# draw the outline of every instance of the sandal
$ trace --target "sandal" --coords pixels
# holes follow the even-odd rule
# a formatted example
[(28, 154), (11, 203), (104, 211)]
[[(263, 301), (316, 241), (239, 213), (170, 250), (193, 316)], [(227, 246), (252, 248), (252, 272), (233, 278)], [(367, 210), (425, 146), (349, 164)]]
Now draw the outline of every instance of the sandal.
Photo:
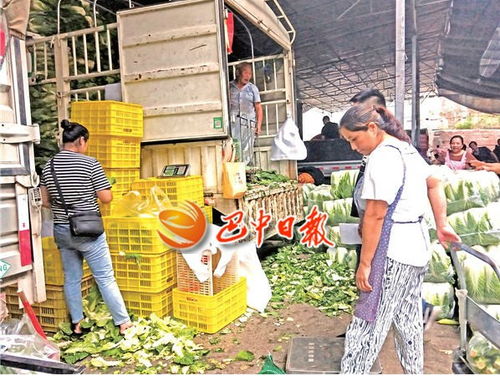
[[(71, 326), (72, 336), (79, 337), (81, 337), (84, 333), (83, 329), (80, 325), (79, 326), (80, 322), (76, 323), (71, 323)], [(76, 331), (78, 325), (79, 332)]]

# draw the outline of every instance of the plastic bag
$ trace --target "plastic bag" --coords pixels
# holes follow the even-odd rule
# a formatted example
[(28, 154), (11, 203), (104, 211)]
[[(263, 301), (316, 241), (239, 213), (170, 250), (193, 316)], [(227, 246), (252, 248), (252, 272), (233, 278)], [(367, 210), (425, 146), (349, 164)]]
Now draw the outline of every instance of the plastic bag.
[(487, 374), (498, 374), (500, 370), (500, 349), (486, 339), (483, 335), (476, 331), (471, 339), (470, 339), (467, 350), (467, 359), (474, 373)]
[(240, 277), (245, 277), (247, 282), (247, 305), (252, 308), (257, 310), (263, 313), (272, 296), (272, 293), (268, 278), (264, 272), (257, 254), (255, 242), (254, 241), (235, 244), (231, 248), (237, 248), (239, 257), (239, 266), (238, 271)]
[(300, 136), (298, 128), (292, 118), (288, 116), (284, 124), (281, 126), (273, 140), (271, 152), (271, 160), (302, 160), (307, 158), (307, 150), (305, 145)]
[(157, 186), (152, 186), (146, 198), (142, 198), (140, 192), (136, 191), (130, 191), (111, 204), (111, 215), (121, 217), (155, 217), (163, 210), (172, 206), (167, 194), (164, 190)]
[(223, 197), (227, 199), (235, 199), (243, 197), (247, 189), (246, 184), (246, 178), (245, 163), (241, 162), (223, 162), (223, 177), (222, 181), (223, 187)]
[(262, 369), (260, 370), (258, 374), (285, 374), (285, 372), (279, 367), (275, 364), (271, 355), (270, 354), (266, 356)]
[(27, 315), (23, 315), (22, 320), (16, 320), (14, 319), (2, 322), (0, 325), (0, 343), (5, 352), (46, 359), (56, 360), (60, 361), (60, 352), (58, 346), (40, 336), (36, 332)]

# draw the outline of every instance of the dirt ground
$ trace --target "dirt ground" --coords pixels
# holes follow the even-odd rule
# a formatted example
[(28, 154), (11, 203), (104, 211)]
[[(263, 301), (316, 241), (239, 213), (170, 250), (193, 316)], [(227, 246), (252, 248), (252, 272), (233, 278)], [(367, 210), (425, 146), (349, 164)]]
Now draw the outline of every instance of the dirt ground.
[[(305, 304), (295, 304), (278, 311), (276, 316), (263, 317), (257, 313), (253, 314), (247, 322), (243, 323), (237, 321), (226, 328), (227, 334), (200, 334), (195, 340), (211, 350), (206, 359), (212, 359), (217, 363), (222, 363), (225, 369), (215, 369), (206, 373), (241, 374), (254, 374), (259, 372), (263, 363), (262, 357), (270, 353), (278, 366), (285, 368), (286, 356), (289, 346), (290, 338), (298, 336), (334, 337), (345, 332), (350, 319), (349, 315), (332, 318), (326, 316), (316, 308)], [(458, 347), (459, 343), (458, 327), (436, 324), (425, 338), (425, 355), (424, 372), (428, 374), (451, 374), (452, 350)], [(396, 354), (393, 336), (390, 332), (379, 357), (383, 374), (399, 374), (403, 373)], [(241, 349), (250, 351), (256, 356), (252, 362), (240, 361), (229, 362)]]

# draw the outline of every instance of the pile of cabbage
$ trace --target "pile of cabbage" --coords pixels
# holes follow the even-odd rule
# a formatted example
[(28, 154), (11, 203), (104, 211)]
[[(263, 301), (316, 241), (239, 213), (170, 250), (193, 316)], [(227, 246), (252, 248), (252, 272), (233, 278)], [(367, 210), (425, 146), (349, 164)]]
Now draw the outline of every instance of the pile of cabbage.
[(326, 228), (327, 232), (327, 237), (336, 245), (327, 249), (330, 259), (335, 263), (345, 265), (354, 270), (357, 262), (357, 256), (354, 245), (350, 245), (342, 244), (340, 239), (339, 226), (340, 223), (359, 223), (359, 218), (351, 216), (352, 200), (352, 195), (359, 170), (345, 170), (333, 172), (331, 176), (331, 185), (326, 184), (317, 186), (313, 184), (304, 184), (302, 188), (304, 203), (304, 214), (308, 215), (316, 204), (318, 210), (328, 215)]
[[(491, 172), (481, 171), (452, 171), (445, 167), (433, 167), (444, 182), (445, 193), (447, 201), (448, 222), (461, 237), (462, 242), (487, 255), (500, 264), (500, 181), (497, 175)], [(477, 258), (460, 250), (458, 257), (464, 272), (465, 286), (458, 287), (468, 289), (468, 295), (477, 303), (483, 305), (493, 318), (499, 319), (497, 315), (500, 310), (500, 281), (490, 266)], [(425, 279), (423, 295), (426, 300), (443, 308), (443, 317), (453, 315), (453, 292), (449, 257), (446, 252), (435, 244), (433, 246), (433, 253)], [(425, 217), (430, 219), (429, 224), (433, 225), (431, 210)], [(431, 229), (431, 238), (436, 238), (435, 231)]]

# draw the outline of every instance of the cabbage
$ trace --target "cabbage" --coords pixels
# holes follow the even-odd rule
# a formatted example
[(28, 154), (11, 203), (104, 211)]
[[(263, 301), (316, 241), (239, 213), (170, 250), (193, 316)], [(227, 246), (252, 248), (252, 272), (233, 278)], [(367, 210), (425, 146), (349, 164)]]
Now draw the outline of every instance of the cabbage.
[(484, 246), (500, 244), (500, 227), (494, 227), (493, 224), (498, 225), (496, 216), (492, 212), (491, 216), (489, 210), (493, 210), (493, 207), (489, 208), (475, 208), (467, 210), (463, 212), (453, 214), (448, 217), (448, 221), (455, 231), (461, 236), (462, 242), (470, 246), (479, 244)]
[(453, 317), (454, 307), (454, 290), (452, 285), (448, 283), (436, 283), (424, 282), (422, 288), (422, 298), (431, 304), (442, 309), (442, 311), (439, 318), (449, 318)]
[(353, 192), (359, 171), (357, 170), (344, 170), (332, 172), (330, 180), (331, 182), (331, 193), (334, 199), (352, 198)]
[(319, 210), (321, 210), (323, 206), (323, 202), (326, 201), (333, 200), (330, 190), (330, 185), (320, 185), (310, 192), (308, 196), (307, 204), (309, 211), (311, 210), (314, 205), (318, 206)]
[(425, 282), (442, 283), (446, 282), (450, 283), (454, 283), (454, 277), (455, 273), (453, 267), (452, 267), (450, 258), (444, 249), (439, 243), (435, 242), (431, 244), (432, 250), (432, 256), (430, 261), (428, 265), (428, 269), (425, 275), (424, 280)]
[[(459, 258), (464, 270), (465, 283), (468, 294), (476, 303), (483, 304), (500, 304), (500, 281), (491, 266), (474, 256), (465, 253)], [(483, 247), (477, 246), (472, 247), (480, 252), (486, 253), (494, 259), (498, 263), (500, 260), (499, 256), (487, 252)]]
[(344, 247), (330, 247), (327, 251), (330, 260), (334, 263), (344, 265), (354, 270), (356, 268), (357, 260), (357, 254), (355, 250), (349, 250)]
[(488, 197), (483, 197), (480, 193), (480, 191), (477, 186), (470, 182), (456, 176), (445, 184), (444, 189), (447, 202), (447, 215), (473, 208), (485, 207), (488, 202)]
[(476, 190), (479, 191), (482, 198), (484, 202), (488, 202), (496, 200), (500, 195), (500, 191), (499, 178), (495, 173), (487, 171), (467, 171), (464, 170), (460, 171), (455, 172), (458, 177), (470, 182), (474, 185)]
[(308, 203), (307, 202), (311, 193), (316, 187), (314, 184), (307, 183), (302, 185), (302, 191), (303, 199), (304, 203)]
[(475, 332), (468, 344), (466, 357), (474, 373), (487, 374), (498, 374), (500, 369), (500, 349), (490, 342), (479, 332)]
[(360, 218), (351, 217), (352, 198), (348, 198), (331, 201), (323, 201), (322, 211), (328, 214), (328, 224), (332, 226), (336, 226), (341, 223), (358, 223)]

